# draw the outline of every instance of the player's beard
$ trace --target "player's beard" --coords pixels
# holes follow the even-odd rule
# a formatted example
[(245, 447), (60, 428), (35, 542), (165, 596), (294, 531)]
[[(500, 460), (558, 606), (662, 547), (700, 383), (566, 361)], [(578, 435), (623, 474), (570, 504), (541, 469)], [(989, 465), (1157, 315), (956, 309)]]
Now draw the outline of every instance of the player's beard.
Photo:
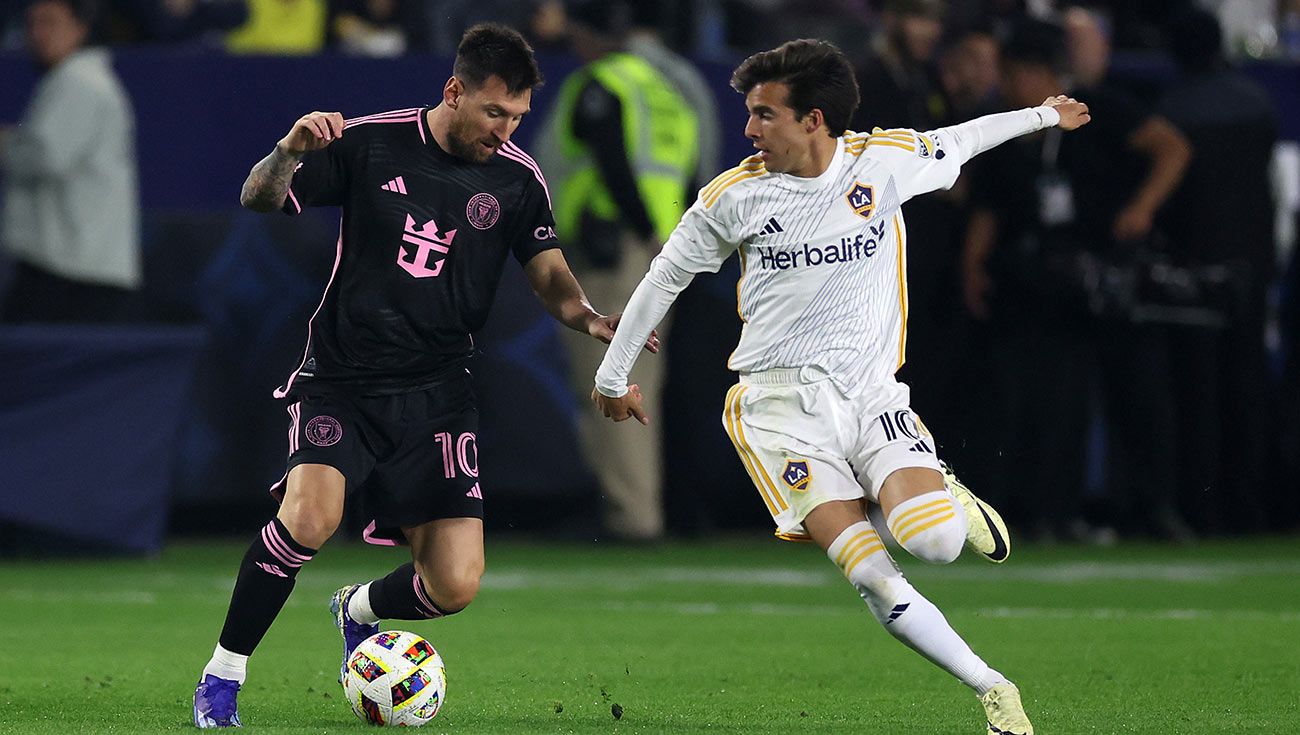
[(466, 160), (477, 163), (483, 163), (496, 153), (497, 145), (489, 148), (482, 144), (489, 142), (486, 138), (475, 138), (470, 123), (454, 118), (449, 122), (448, 135), (448, 143), (451, 154)]

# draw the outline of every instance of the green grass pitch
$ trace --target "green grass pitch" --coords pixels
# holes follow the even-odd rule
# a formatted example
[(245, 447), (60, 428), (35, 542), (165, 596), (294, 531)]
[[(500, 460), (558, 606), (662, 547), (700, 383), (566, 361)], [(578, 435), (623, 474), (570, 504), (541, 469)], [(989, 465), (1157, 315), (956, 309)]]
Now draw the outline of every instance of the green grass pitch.
[[(478, 599), (467, 612), (442, 621), (395, 624), (429, 637), (450, 667), (447, 705), (426, 730), (451, 733), (984, 733), (982, 712), (972, 693), (883, 632), (826, 558), (809, 546), (762, 540), (757, 538), (648, 548), (539, 544), (489, 537), (488, 573)], [(1019, 683), (1039, 734), (1104, 733), (1300, 733), (1300, 543), (1295, 538), (1210, 544), (1187, 548), (1126, 545), (1111, 549), (1022, 547), (1000, 568), (965, 559), (949, 567), (930, 567), (898, 554), (904, 571), (989, 663)], [(187, 733), (193, 685), (216, 640), (242, 543), (175, 544), (157, 560), (0, 562), (0, 733)], [(261, 733), (368, 732), (343, 701), (336, 677), (340, 644), (326, 606), (335, 587), (388, 571), (404, 552), (335, 542), (301, 573), (294, 595), (254, 658), (240, 704), (246, 731)]]

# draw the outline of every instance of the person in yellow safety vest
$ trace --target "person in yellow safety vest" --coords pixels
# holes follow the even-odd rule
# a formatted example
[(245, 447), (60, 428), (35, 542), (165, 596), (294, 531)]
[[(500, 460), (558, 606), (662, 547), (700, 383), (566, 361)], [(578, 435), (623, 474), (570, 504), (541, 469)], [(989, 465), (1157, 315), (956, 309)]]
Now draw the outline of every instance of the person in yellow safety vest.
[[(673, 84), (644, 59), (626, 52), (623, 43), (632, 22), (630, 7), (621, 1), (566, 2), (568, 38), (573, 49), (586, 63), (563, 81), (534, 151), (548, 180), (558, 235), (592, 305), (624, 302), (692, 200), (689, 190), (697, 166), (699, 133), (697, 117)], [(608, 537), (634, 541), (652, 540), (663, 535), (661, 440), (658, 432), (621, 425), (611, 427), (582, 411), (579, 432), (583, 452), (604, 494), (604, 527)], [(585, 401), (604, 350), (570, 341), (571, 377), (576, 400)], [(647, 389), (662, 382), (663, 358), (644, 361), (642, 374), (633, 376)]]

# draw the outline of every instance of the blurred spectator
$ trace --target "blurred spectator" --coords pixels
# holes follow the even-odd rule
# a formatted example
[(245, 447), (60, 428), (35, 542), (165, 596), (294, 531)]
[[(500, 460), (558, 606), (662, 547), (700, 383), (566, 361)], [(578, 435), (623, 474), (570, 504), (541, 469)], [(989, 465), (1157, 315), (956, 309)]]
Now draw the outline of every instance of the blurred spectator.
[(1277, 112), (1264, 89), (1223, 60), (1221, 28), (1212, 13), (1196, 10), (1175, 18), (1166, 31), (1180, 74), (1160, 102), (1159, 110), (1189, 137), (1197, 152), (1183, 183), (1166, 208), (1161, 225), (1178, 246), (1176, 257), (1194, 275), (1218, 271), (1234, 277), (1240, 297), (1222, 305), (1227, 323), (1180, 326), (1174, 329), (1174, 371), (1180, 431), (1179, 486), (1196, 492), (1180, 493), (1189, 515), (1205, 530), (1259, 530), (1266, 524), (1260, 493), (1281, 479), (1265, 470), (1273, 463), (1267, 450), (1276, 434), (1276, 415), (1265, 346), (1267, 294), (1275, 279), (1274, 204), (1267, 172), (1278, 133)]
[(425, 35), (427, 23), (424, 17), (425, 6), (421, 0), (330, 0), (329, 31), (330, 45), (350, 54), (381, 57), (399, 56), (410, 50), (426, 47)]
[(35, 0), (27, 8), (27, 38), (29, 51), (43, 73), (19, 127), (0, 130), (0, 169), (6, 178), (1, 240), (18, 262), (2, 316), (8, 322), (53, 321), (111, 321), (129, 318), (134, 292), (141, 284), (139, 225), (134, 119), (131, 106), (104, 50), (84, 47), (93, 20), (88, 6), (79, 0)]
[[(564, 80), (535, 150), (550, 182), (557, 231), (570, 264), (594, 307), (616, 312), (626, 301), (691, 200), (687, 184), (696, 173), (699, 126), (693, 110), (669, 80), (646, 60), (626, 51), (632, 16), (627, 3), (588, 0), (567, 4), (570, 41), (585, 65)], [(606, 531), (618, 538), (649, 541), (664, 534), (659, 423), (646, 426), (630, 421), (610, 426), (597, 412), (582, 411), (579, 421), (583, 451), (604, 492)], [(572, 381), (578, 400), (585, 405), (606, 348), (587, 339), (570, 342)], [(643, 361), (634, 377), (647, 394), (661, 396), (663, 354)]]
[(326, 0), (247, 0), (250, 14), (248, 22), (228, 35), (226, 45), (230, 52), (240, 54), (310, 54), (320, 52), (325, 45), (327, 13)]
[[(709, 503), (700, 499), (700, 486), (714, 488), (714, 497), (724, 494), (735, 469), (715, 460), (724, 436), (717, 428), (716, 415), (723, 408), (719, 399), (735, 381), (735, 376), (725, 367), (732, 342), (717, 335), (736, 331), (734, 278), (720, 285), (716, 276), (697, 279), (679, 297), (675, 307), (675, 335), (691, 349), (673, 350), (658, 358), (663, 362), (666, 374), (663, 395), (663, 437), (666, 474), (663, 482), (665, 522), (670, 532), (682, 535), (696, 534), (709, 524)], [(673, 85), (697, 117), (699, 161), (685, 192), (688, 198), (721, 171), (721, 131), (716, 96), (692, 63), (667, 48), (658, 30), (663, 6), (646, 3), (633, 8), (633, 26), (627, 40), (627, 51), (648, 62)], [(743, 488), (741, 481), (730, 483)]]
[(659, 30), (659, 20), (663, 6), (647, 3), (638, 3), (632, 9), (631, 26), (626, 43), (627, 52), (646, 61), (673, 85), (695, 114), (698, 124), (698, 163), (688, 190), (692, 193), (709, 181), (722, 170), (721, 149), (721, 123), (715, 94), (693, 63), (666, 46)]
[(1108, 23), (1097, 13), (1079, 6), (1073, 6), (1066, 9), (1062, 16), (1062, 23), (1065, 31), (1070, 71), (1074, 86), (1083, 89), (1091, 89), (1101, 86), (1107, 79), (1112, 51)]
[[(1089, 105), (1094, 122), (1067, 137), (1050, 130), (1010, 142), (983, 156), (972, 180), (972, 213), (963, 261), (967, 304), (973, 315), (994, 320), (1000, 416), (991, 423), (1003, 432), (1003, 482), (1014, 491), (1019, 511), (1042, 537), (1091, 535), (1082, 517), (1084, 461), (1094, 373), (1099, 380), (1109, 432), (1109, 483), (1123, 527), (1185, 540), (1189, 533), (1175, 509), (1175, 433), (1166, 331), (1161, 325), (1137, 321), (1116, 271), (1131, 279), (1142, 245), (1150, 240), (1153, 216), (1178, 185), (1190, 156), (1187, 140), (1163, 118), (1141, 114), (1124, 96), (1100, 88), (1070, 93)], [(1003, 50), (1002, 92), (1012, 107), (1034, 106), (1066, 89), (1063, 34), (1058, 27), (1026, 20)]]
[[(932, 61), (943, 31), (941, 16), (943, 7), (937, 0), (886, 0), (879, 21), (878, 31), (872, 38), (867, 54), (855, 67), (863, 99), (851, 125), (853, 130), (868, 131), (873, 127), (909, 127), (919, 130), (932, 129), (947, 118), (946, 104), (939, 90)], [(864, 49), (849, 48), (850, 57)]]
[[(913, 388), (913, 408), (923, 419), (941, 443), (962, 435), (956, 418), (957, 394), (962, 391), (962, 361), (952, 356), (963, 338), (957, 267), (960, 217), (959, 189), (915, 198), (905, 204), (909, 241), (925, 245), (908, 249), (908, 357), (899, 378)], [(869, 131), (875, 128), (909, 128), (924, 131), (954, 122), (940, 84), (935, 57), (943, 31), (943, 5), (935, 0), (888, 0), (883, 4), (876, 33), (868, 49), (859, 49), (856, 71), (862, 98), (851, 125), (853, 130)]]
[(1000, 105), (998, 94), (999, 47), (996, 40), (990, 33), (977, 29), (962, 32), (942, 52), (939, 63), (939, 78), (950, 109), (950, 119), (959, 122), (997, 111)]
[(180, 42), (197, 40), (236, 28), (248, 20), (249, 12), (246, 0), (121, 0), (111, 4), (107, 21), (107, 36), (110, 43), (117, 44), (155, 42)]

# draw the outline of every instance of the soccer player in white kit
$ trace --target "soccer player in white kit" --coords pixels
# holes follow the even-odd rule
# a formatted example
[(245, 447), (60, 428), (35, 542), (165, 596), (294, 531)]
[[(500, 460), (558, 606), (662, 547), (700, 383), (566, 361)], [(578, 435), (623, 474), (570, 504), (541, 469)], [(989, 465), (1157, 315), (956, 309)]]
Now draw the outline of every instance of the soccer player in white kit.
[[(738, 67), (730, 84), (745, 97), (749, 115), (745, 133), (759, 151), (703, 188), (630, 298), (618, 330), (597, 373), (593, 401), (610, 419), (647, 421), (639, 388), (626, 380), (642, 343), (696, 273), (713, 272), (737, 249), (743, 266), (736, 293), (743, 332), (729, 365), (742, 376), (728, 394), (722, 421), (783, 539), (810, 539), (828, 552), (888, 632), (971, 687), (985, 706), (989, 734), (1033, 732), (1014, 684), (979, 658), (950, 626), (940, 611), (905, 581), (880, 538), (887, 531), (907, 552), (930, 563), (950, 563), (967, 544), (991, 561), (1003, 561), (1010, 549), (1005, 527), (994, 510), (973, 496), (936, 458), (934, 440), (909, 410), (909, 388), (893, 377), (904, 360), (907, 322), (906, 233), (900, 206), (911, 197), (953, 185), (964, 161), (1009, 139), (1054, 126), (1070, 131), (1090, 121), (1086, 105), (1065, 97), (1048, 98), (1041, 107), (1003, 113), (924, 133), (903, 129), (859, 134), (844, 130), (859, 100), (852, 67), (839, 49), (824, 41), (798, 40), (750, 57)], [(879, 504), (887, 529), (877, 529), (867, 517), (867, 503)]]

